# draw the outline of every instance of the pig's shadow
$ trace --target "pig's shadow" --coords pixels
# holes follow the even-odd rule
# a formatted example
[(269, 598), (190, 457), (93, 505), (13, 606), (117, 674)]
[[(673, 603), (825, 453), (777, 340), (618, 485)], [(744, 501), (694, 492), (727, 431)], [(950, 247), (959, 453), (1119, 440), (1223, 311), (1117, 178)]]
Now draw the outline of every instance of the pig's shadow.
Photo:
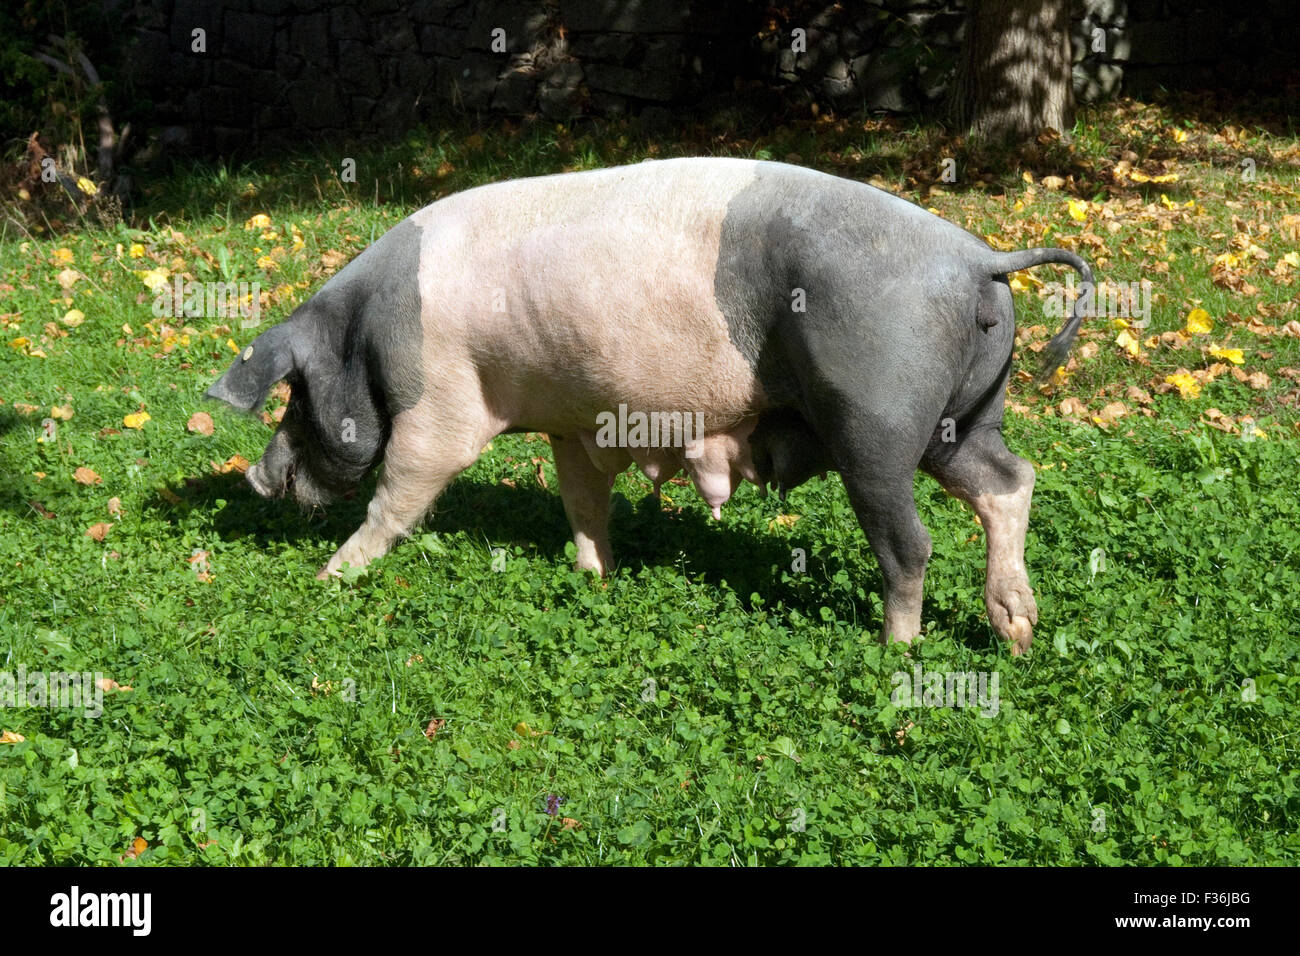
[[(715, 586), (725, 582), (748, 607), (750, 593), (762, 594), (765, 605), (780, 603), (816, 620), (821, 606), (830, 606), (841, 619), (858, 620), (862, 627), (876, 627), (879, 622), (862, 620), (863, 608), (854, 606), (842, 587), (830, 582), (845, 565), (837, 554), (819, 554), (807, 543), (727, 525), (711, 521), (697, 509), (666, 513), (652, 494), (633, 501), (616, 492), (610, 521), (611, 541), (619, 572), (635, 574), (644, 568), (672, 565)], [(351, 499), (337, 502), (324, 511), (306, 515), (291, 499), (266, 501), (253, 493), (238, 473), (190, 479), (170, 493), (182, 499), (179, 504), (157, 497), (147, 506), (173, 521), (179, 509), (210, 512), (215, 530), (223, 541), (249, 537), (260, 547), (281, 543), (322, 544), (321, 564), (361, 524), (376, 481), (372, 475)], [(463, 475), (440, 497), (435, 513), (415, 532), (464, 533), (485, 547), (516, 546), (555, 562), (568, 562), (564, 550), (572, 535), (558, 493), (533, 486), (511, 487)], [(880, 574), (873, 561), (850, 573), (868, 592), (881, 590)], [(781, 574), (792, 566), (792, 547), (808, 547), (807, 574)]]

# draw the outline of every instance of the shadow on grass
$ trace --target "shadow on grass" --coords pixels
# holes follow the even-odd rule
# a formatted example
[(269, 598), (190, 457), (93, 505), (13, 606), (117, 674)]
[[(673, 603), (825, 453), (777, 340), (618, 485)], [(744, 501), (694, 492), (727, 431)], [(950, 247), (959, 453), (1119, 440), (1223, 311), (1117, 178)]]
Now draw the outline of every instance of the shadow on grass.
[[(611, 509), (611, 541), (617, 564), (616, 573), (638, 575), (643, 569), (672, 566), (691, 579), (730, 588), (746, 608), (752, 608), (751, 594), (758, 593), (768, 609), (781, 605), (817, 621), (824, 605), (843, 620), (857, 620), (865, 629), (878, 626), (833, 578), (843, 569), (868, 592), (880, 593), (881, 579), (874, 561), (864, 555), (863, 565), (847, 566), (837, 553), (820, 553), (808, 543), (712, 521), (697, 508), (666, 512), (652, 494), (634, 501), (616, 492)], [(265, 500), (253, 493), (239, 473), (198, 477), (150, 498), (144, 509), (173, 524), (194, 510), (210, 512), (216, 533), (226, 542), (248, 537), (258, 549), (280, 544), (321, 547), (321, 562), (362, 523), (376, 481), (372, 475), (351, 499), (338, 502), (325, 511), (306, 515), (291, 499)], [(565, 548), (572, 535), (558, 494), (533, 486), (511, 487), (472, 477), (461, 477), (439, 500), (436, 511), (415, 534), (431, 531), (447, 536), (461, 532), (485, 548), (516, 546), (547, 561), (568, 564)], [(808, 573), (796, 575), (783, 574), (791, 565), (793, 547), (808, 547)], [(399, 543), (395, 552), (415, 546)]]

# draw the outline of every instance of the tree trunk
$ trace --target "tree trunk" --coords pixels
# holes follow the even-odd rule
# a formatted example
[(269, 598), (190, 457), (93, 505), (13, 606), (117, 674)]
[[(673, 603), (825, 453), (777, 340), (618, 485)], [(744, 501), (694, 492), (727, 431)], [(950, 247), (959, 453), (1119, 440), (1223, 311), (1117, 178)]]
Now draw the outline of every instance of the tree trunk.
[(1072, 63), (1069, 33), (1069, 0), (972, 0), (965, 38), (953, 90), (952, 109), (957, 122), (974, 136), (1002, 141), (1031, 139), (1048, 127), (1066, 136), (1073, 125)]

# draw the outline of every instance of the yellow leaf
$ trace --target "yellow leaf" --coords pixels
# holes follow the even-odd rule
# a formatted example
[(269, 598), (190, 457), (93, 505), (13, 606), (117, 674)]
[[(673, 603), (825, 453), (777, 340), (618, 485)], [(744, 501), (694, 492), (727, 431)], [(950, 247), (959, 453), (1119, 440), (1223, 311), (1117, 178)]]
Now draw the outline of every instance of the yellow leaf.
[(145, 411), (125, 415), (123, 420), (125, 427), (136, 429), (142, 429), (144, 425), (147, 421), (151, 420), (151, 416)]
[(1067, 202), (1068, 213), (1071, 218), (1077, 221), (1083, 221), (1087, 220), (1088, 204), (1086, 201), (1072, 199)]
[(80, 191), (89, 196), (93, 196), (97, 194), (99, 190), (92, 181), (85, 177), (80, 177), (77, 181), (77, 185)]
[(139, 243), (132, 243), (129, 248), (129, 255), (134, 258), (142, 257), (145, 253), (145, 247)]
[(1130, 175), (1130, 179), (1135, 182), (1144, 183), (1148, 182), (1155, 183), (1167, 183), (1179, 181), (1178, 175), (1173, 173), (1162, 174), (1155, 176), (1150, 176), (1138, 170), (1134, 170)]
[(0, 733), (0, 744), (14, 744), (25, 741), (25, 736), (12, 731), (6, 730)]
[(18, 337), (9, 342), (10, 347), (16, 349), (21, 349), (30, 345), (30, 339), (26, 337)]
[(228, 338), (226, 342), (227, 347), (233, 352), (237, 354), (240, 352), (239, 348), (232, 338)]
[(1181, 129), (1171, 129), (1171, 135), (1176, 142), (1181, 143), (1186, 141), (1187, 137), (1186, 131)]
[(244, 227), (246, 230), (259, 229), (267, 229), (271, 224), (271, 218), (265, 214), (256, 214), (245, 222)]
[(82, 311), (74, 308), (69, 310), (64, 316), (61, 321), (67, 326), (71, 328), (76, 328), (84, 321), (85, 317)]
[(1209, 314), (1205, 309), (1195, 308), (1188, 314), (1185, 331), (1189, 334), (1207, 334), (1212, 330), (1213, 324)]
[(1160, 200), (1161, 204), (1166, 208), (1171, 210), (1177, 208), (1177, 204), (1169, 199), (1167, 195), (1161, 193)]
[(61, 406), (53, 406), (51, 410), (51, 417), (57, 420), (69, 420), (73, 417), (74, 413), (71, 405), (66, 404)]
[(52, 258), (57, 263), (69, 263), (73, 261), (74, 255), (68, 248), (59, 248), (54, 251)]
[(166, 284), (170, 274), (166, 268), (160, 266), (147, 271), (138, 271), (136, 273), (150, 290), (156, 289)]
[(1116, 344), (1123, 348), (1126, 352), (1132, 356), (1136, 356), (1140, 354), (1141, 350), (1140, 343), (1126, 330), (1120, 333), (1116, 340)]
[(1187, 399), (1198, 397), (1201, 391), (1201, 385), (1190, 374), (1183, 372), (1167, 375), (1164, 381), (1177, 387), (1182, 398)]
[(1244, 361), (1243, 350), (1235, 348), (1226, 348), (1215, 346), (1209, 347), (1209, 352), (1213, 357), (1224, 359), (1231, 362), (1236, 365), (1241, 365)]

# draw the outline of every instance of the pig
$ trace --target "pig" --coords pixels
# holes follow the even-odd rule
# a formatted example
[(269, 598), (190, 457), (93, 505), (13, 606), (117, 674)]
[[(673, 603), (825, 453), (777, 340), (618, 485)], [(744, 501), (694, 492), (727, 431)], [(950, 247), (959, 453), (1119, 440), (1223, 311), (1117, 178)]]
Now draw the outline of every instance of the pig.
[[(495, 183), (448, 196), (418, 211), (380, 237), (281, 323), (257, 336), (206, 394), (241, 410), (259, 409), (273, 384), (284, 379), (293, 387), (287, 414), (246, 480), (263, 497), (287, 494), (312, 509), (351, 491), (382, 461), (383, 468), (362, 524), (321, 569), (321, 578), (375, 561), (423, 519), (443, 490), (497, 434), (524, 430), (548, 433), (580, 567), (604, 575), (613, 567), (607, 527), (613, 478), (635, 462), (657, 486), (685, 468), (716, 517), (742, 480), (784, 493), (818, 473), (837, 471), (885, 582), (882, 638), (909, 643), (920, 634), (923, 583), (932, 543), (918, 516), (912, 489), (918, 468), (974, 509), (987, 536), (986, 609), (993, 628), (1019, 654), (1030, 646), (1038, 614), (1023, 555), (1035, 470), (1004, 445), (1001, 429), (1014, 340), (1014, 314), (1007, 274), (1047, 263), (1071, 265), (1091, 289), (1092, 271), (1081, 257), (1058, 247), (1005, 252), (901, 198), (858, 182), (791, 165), (731, 158), (684, 158)], [(643, 415), (703, 414), (704, 431), (680, 442), (602, 440), (597, 422), (620, 405)], [(1062, 365), (1085, 315), (1081, 298), (1045, 350), (1044, 375)]]

